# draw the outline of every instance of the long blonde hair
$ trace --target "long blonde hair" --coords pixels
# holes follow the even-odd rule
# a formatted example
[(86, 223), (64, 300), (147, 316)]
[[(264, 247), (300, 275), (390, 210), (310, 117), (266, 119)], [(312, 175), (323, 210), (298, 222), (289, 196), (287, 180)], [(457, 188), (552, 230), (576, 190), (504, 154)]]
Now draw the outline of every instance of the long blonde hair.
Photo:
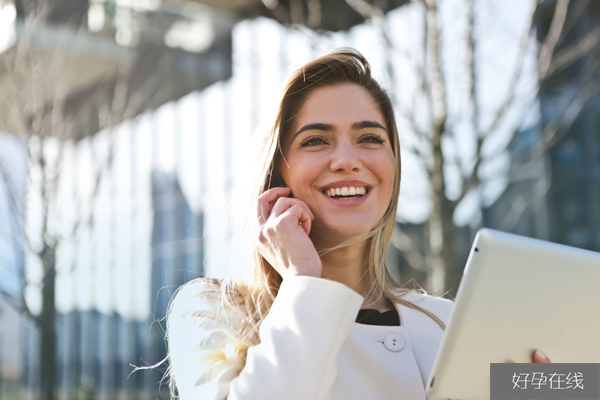
[[(354, 243), (366, 241), (367, 247), (365, 254), (366, 276), (370, 289), (368, 298), (386, 298), (392, 301), (420, 311), (432, 318), (444, 330), (445, 324), (434, 314), (403, 298), (411, 290), (403, 287), (391, 276), (386, 264), (386, 258), (396, 219), (401, 176), (400, 148), (392, 101), (388, 95), (372, 77), (369, 62), (357, 51), (350, 48), (342, 48), (309, 62), (296, 70), (288, 77), (274, 122), (263, 134), (257, 161), (258, 172), (255, 176), (253, 188), (253, 204), (260, 195), (274, 186), (282, 186), (283, 182), (278, 169), (282, 159), (282, 145), (292, 122), (313, 89), (347, 83), (360, 85), (370, 93), (384, 116), (396, 161), (396, 170), (391, 201), (384, 215), (370, 231), (326, 251), (330, 251)], [(259, 343), (259, 327), (271, 308), (283, 279), (270, 264), (255, 249), (254, 254), (254, 275), (251, 284), (233, 280), (223, 281), (203, 279), (201, 292), (196, 295), (217, 301), (218, 307), (203, 317), (210, 319), (232, 309), (242, 310), (244, 317), (242, 325), (235, 333), (228, 335), (227, 343), (204, 358), (207, 366), (217, 372), (223, 368), (234, 366), (241, 370), (244, 365), (248, 348)], [(175, 386), (172, 374), (170, 383), (172, 394)], [(167, 336), (170, 326), (167, 322)], [(172, 371), (170, 366), (167, 373)]]

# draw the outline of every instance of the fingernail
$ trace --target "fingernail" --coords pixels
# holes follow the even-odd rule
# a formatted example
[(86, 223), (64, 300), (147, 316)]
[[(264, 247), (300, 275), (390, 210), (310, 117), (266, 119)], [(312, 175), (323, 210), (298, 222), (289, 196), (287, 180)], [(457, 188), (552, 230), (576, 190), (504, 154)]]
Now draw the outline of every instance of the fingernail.
[(536, 352), (538, 356), (538, 358), (542, 358), (544, 360), (549, 360), (549, 359), (545, 354), (545, 353), (540, 350), (536, 350)]

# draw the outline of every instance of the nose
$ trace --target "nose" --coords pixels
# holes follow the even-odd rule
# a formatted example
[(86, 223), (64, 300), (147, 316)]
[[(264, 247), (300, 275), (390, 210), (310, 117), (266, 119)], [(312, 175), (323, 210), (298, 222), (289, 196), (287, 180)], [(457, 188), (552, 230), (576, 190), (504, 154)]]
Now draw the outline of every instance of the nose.
[(341, 172), (360, 171), (362, 168), (362, 164), (358, 156), (357, 150), (349, 140), (341, 140), (336, 146), (331, 155), (331, 159), (330, 168), (332, 172)]

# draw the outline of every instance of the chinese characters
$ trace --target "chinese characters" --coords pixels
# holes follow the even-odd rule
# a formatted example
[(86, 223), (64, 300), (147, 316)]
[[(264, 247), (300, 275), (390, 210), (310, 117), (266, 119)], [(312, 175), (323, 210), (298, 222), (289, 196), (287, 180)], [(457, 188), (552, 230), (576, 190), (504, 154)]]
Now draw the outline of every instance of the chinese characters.
[(532, 373), (514, 373), (512, 377), (513, 385), (513, 389), (527, 389), (528, 385), (536, 389), (540, 389), (544, 385), (552, 389), (564, 390), (573, 389), (584, 389), (583, 382), (583, 375), (581, 372), (557, 373), (552, 373), (547, 375), (542, 372), (534, 372)]

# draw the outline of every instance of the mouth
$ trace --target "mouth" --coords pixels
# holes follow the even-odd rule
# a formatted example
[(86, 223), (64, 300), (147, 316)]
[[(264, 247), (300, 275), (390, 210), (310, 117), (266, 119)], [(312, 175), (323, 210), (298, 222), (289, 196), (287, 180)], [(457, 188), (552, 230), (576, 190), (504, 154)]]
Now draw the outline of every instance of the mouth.
[(330, 198), (338, 200), (346, 200), (357, 199), (367, 195), (370, 189), (368, 186), (343, 186), (345, 187), (340, 187), (325, 189), (321, 191), (322, 193)]
[(343, 186), (345, 187), (326, 188), (319, 191), (330, 204), (337, 207), (356, 207), (366, 202), (372, 192), (372, 187), (366, 186)]

